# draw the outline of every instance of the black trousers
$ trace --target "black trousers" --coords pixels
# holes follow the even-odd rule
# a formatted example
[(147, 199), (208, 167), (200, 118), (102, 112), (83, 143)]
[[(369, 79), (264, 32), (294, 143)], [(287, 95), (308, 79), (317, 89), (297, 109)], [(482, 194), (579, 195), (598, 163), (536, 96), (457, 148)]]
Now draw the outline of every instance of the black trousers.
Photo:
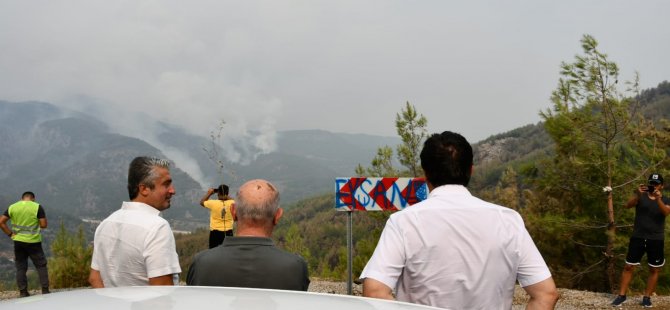
[(233, 230), (220, 231), (218, 230), (212, 230), (210, 231), (209, 240), (209, 247), (210, 249), (222, 244), (226, 236), (233, 236)]
[(49, 288), (49, 283), (47, 265), (47, 261), (42, 246), (41, 242), (35, 243), (27, 243), (18, 241), (14, 241), (14, 246), (16, 273), (16, 280), (19, 290), (27, 290), (27, 277), (26, 275), (28, 267), (28, 258), (30, 258), (37, 271), (42, 288)]

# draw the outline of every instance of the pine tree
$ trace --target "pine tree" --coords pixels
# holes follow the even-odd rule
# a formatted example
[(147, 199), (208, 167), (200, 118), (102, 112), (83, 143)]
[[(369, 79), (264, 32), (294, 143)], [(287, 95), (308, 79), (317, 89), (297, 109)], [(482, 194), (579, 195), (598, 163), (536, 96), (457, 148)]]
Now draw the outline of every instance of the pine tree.
[(61, 222), (59, 230), (51, 246), (52, 256), (48, 262), (48, 268), (51, 288), (61, 288), (84, 287), (89, 285), (88, 280), (93, 248), (87, 244), (83, 228), (80, 226), (77, 233), (73, 234), (66, 230), (64, 224)]
[[(581, 41), (584, 55), (577, 55), (572, 63), (562, 63), (558, 86), (552, 94), (553, 109), (540, 114), (545, 120), (545, 128), (555, 143), (555, 157), (545, 164), (540, 184), (544, 194), (559, 201), (559, 210), (551, 210), (555, 214), (561, 214), (573, 222), (579, 222), (579, 229), (590, 227), (594, 229), (605, 228), (605, 234), (583, 234), (584, 241), (573, 240), (582, 246), (599, 248), (600, 236), (605, 236), (603, 248), (605, 257), (599, 261), (606, 265), (606, 281), (611, 291), (618, 282), (614, 268), (615, 260), (616, 225), (614, 208), (616, 195), (619, 204), (630, 195), (631, 189), (665, 157), (665, 151), (659, 147), (656, 130), (653, 126), (648, 127), (638, 113), (638, 76), (631, 82), (619, 83), (619, 69), (616, 63), (610, 61), (606, 55), (598, 50), (598, 42), (591, 36), (585, 34)], [(601, 223), (593, 223), (594, 219), (601, 218), (603, 213), (607, 216)], [(624, 90), (619, 89), (623, 83), (629, 86)]]

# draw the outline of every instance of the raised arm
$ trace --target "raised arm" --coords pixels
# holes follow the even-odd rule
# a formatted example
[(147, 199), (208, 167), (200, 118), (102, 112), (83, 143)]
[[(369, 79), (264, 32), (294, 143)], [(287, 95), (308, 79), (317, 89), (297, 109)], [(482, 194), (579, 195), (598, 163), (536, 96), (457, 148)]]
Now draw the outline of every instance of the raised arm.
[(664, 216), (667, 216), (670, 212), (670, 206), (666, 205), (664, 201), (663, 200), (662, 192), (660, 190), (656, 189), (652, 195), (654, 196), (660, 211)]
[(213, 188), (209, 188), (206, 194), (201, 198), (200, 203), (201, 206), (205, 207), (204, 203), (205, 203), (214, 192), (215, 190)]
[(636, 190), (634, 190), (633, 196), (630, 198), (624, 206), (624, 208), (631, 208), (635, 207), (638, 203), (641, 197), (641, 195), (645, 193), (647, 188), (646, 185), (640, 184)]

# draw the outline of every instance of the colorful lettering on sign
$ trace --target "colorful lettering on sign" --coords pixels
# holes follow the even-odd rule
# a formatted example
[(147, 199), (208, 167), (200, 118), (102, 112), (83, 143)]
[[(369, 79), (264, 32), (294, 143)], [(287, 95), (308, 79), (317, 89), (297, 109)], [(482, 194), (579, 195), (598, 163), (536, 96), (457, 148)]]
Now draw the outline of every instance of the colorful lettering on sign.
[(426, 199), (428, 194), (428, 189), (424, 178), (396, 178), (394, 177), (382, 178), (351, 177), (353, 178), (335, 178), (336, 199), (336, 203), (335, 207), (337, 211), (394, 211), (401, 210), (408, 206)]

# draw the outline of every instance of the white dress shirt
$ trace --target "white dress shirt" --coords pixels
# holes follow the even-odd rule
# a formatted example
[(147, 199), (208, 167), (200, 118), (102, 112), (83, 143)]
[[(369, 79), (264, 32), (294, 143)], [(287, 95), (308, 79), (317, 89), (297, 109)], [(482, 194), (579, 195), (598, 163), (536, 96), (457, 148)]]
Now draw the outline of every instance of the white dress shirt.
[(137, 202), (123, 202), (122, 207), (100, 223), (95, 233), (94, 240), (94, 247), (91, 268), (100, 271), (105, 287), (130, 286), (137, 286), (148, 285), (148, 279), (166, 275), (177, 275), (181, 272), (173, 233), (167, 221), (159, 216), (160, 211), (146, 204)]
[(518, 279), (521, 286), (528, 286), (549, 278), (551, 274), (525, 227), (522, 219), (516, 211), (483, 201), (471, 195), (465, 187), (458, 185), (445, 185), (434, 189), (426, 200), (394, 214), (388, 220), (373, 255), (359, 278), (371, 278), (381, 282), (394, 289), (398, 300), (446, 308), (461, 309), (511, 309), (515, 283)]

